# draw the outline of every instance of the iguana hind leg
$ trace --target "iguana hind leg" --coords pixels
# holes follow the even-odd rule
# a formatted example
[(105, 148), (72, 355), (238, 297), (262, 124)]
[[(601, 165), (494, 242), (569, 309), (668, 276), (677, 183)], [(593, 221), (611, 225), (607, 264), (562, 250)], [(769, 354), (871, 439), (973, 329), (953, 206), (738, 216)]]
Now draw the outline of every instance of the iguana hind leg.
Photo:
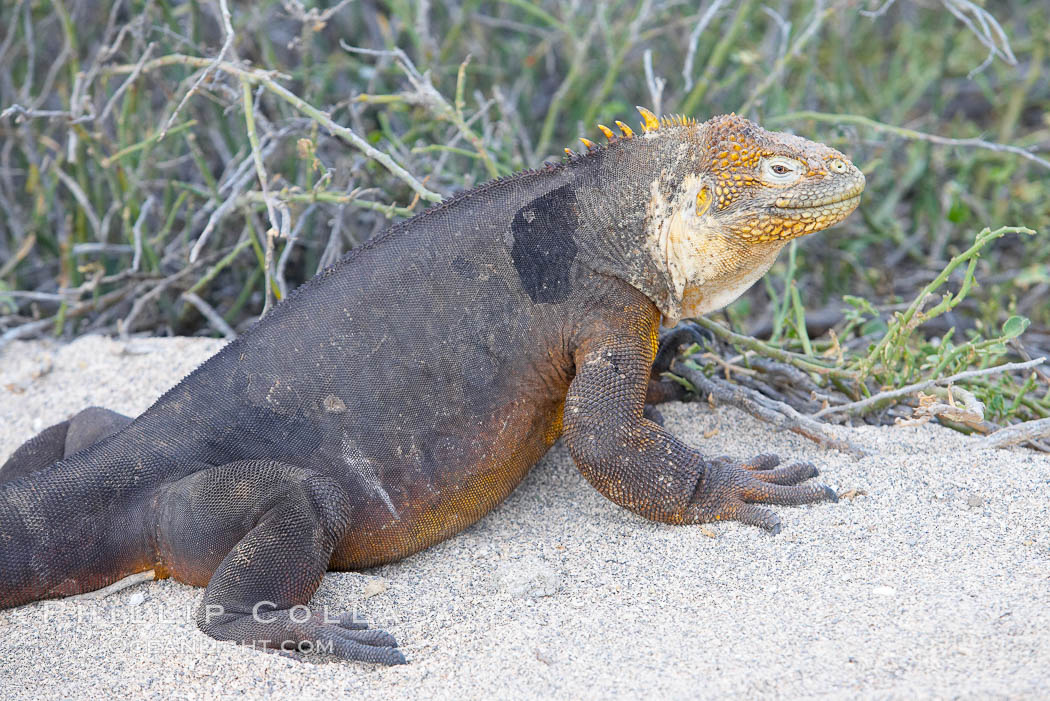
[(366, 629), (350, 615), (332, 616), (306, 607), (322, 579), (350, 516), (350, 503), (344, 490), (329, 478), (312, 471), (274, 461), (254, 460), (232, 463), (198, 472), (162, 489), (156, 498), (157, 550), (162, 568), (179, 580), (208, 587), (197, 613), (197, 625), (210, 637), (263, 647), (301, 651), (326, 651), (346, 659), (397, 665), (405, 661), (393, 637), (383, 631)]
[(21, 445), (0, 468), (0, 483), (7, 482), (51, 465), (115, 433), (132, 421), (130, 417), (99, 407), (90, 407), (79, 412), (70, 419), (49, 427)]

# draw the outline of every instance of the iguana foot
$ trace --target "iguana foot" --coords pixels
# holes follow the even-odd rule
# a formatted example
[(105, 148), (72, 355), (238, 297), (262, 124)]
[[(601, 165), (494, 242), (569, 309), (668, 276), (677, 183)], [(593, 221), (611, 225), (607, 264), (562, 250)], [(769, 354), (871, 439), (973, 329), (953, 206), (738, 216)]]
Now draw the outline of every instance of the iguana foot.
[(657, 378), (661, 373), (670, 371), (672, 363), (683, 347), (687, 347), (697, 344), (704, 346), (709, 345), (713, 339), (712, 334), (695, 322), (686, 320), (670, 329), (664, 330), (660, 333), (657, 352), (653, 364), (653, 377)]
[(818, 474), (814, 464), (807, 462), (801, 462), (778, 468), (780, 460), (776, 455), (762, 454), (745, 461), (737, 461), (725, 456), (703, 459), (703, 475), (696, 488), (692, 502), (687, 512), (687, 521), (695, 523), (730, 520), (761, 527), (776, 535), (781, 529), (781, 519), (772, 511), (755, 504), (798, 505), (822, 501), (838, 501), (837, 494), (829, 487), (818, 483), (798, 484)]
[(230, 640), (249, 645), (307, 654), (326, 653), (348, 660), (388, 665), (406, 664), (406, 660), (393, 636), (382, 630), (370, 629), (352, 613), (336, 616), (311, 610), (305, 606), (298, 606), (287, 609), (273, 609), (266, 601), (258, 603), (250, 613), (225, 613), (203, 606), (198, 612), (198, 624), (202, 631), (217, 639)]
[(647, 403), (643, 409), (643, 418), (644, 418), (662, 427), (665, 427), (665, 420), (661, 412), (651, 404)]
[(685, 321), (671, 329), (665, 330), (660, 335), (658, 348), (652, 368), (651, 377), (646, 398), (646, 405), (653, 405), (669, 401), (692, 401), (696, 395), (690, 392), (681, 384), (663, 377), (663, 373), (668, 372), (681, 349), (695, 344), (706, 345), (712, 340), (711, 334), (693, 321)]

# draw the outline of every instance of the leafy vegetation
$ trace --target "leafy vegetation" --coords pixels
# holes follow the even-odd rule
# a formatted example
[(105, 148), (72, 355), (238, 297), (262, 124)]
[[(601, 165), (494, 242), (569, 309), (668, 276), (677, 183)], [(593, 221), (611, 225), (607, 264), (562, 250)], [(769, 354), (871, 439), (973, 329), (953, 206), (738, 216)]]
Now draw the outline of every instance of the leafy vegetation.
[[(802, 369), (832, 405), (910, 384), (1046, 355), (1050, 345), (1050, 77), (1047, 70), (1050, 24), (1044, 2), (936, 2), (616, 0), (597, 4), (571, 0), (345, 1), (326, 9), (292, 0), (262, 2), (7, 0), (0, 37), (0, 340), (93, 332), (234, 334), (254, 321), (265, 307), (375, 232), (439, 199), (481, 181), (555, 159), (581, 135), (596, 138), (595, 122), (636, 121), (633, 105), (703, 118), (734, 110), (766, 125), (823, 141), (849, 154), (869, 178), (859, 213), (834, 230), (793, 242), (765, 280), (708, 326), (740, 353), (737, 364), (762, 356)], [(1050, 416), (1050, 381), (1039, 367), (961, 380), (986, 409), (987, 424), (972, 423), (966, 429)], [(889, 402), (871, 404), (856, 415), (887, 421)]]

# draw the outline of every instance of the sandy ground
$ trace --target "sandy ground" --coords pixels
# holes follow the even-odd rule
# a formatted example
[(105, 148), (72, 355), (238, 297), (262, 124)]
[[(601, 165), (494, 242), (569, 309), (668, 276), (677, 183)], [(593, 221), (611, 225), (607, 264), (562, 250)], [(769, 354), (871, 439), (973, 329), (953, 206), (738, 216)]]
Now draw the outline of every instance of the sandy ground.
[[(857, 461), (770, 428), (734, 410), (669, 404), (662, 410), (669, 428), (710, 453), (746, 456), (765, 451), (814, 460), (835, 490), (860, 494), (833, 504), (778, 509), (785, 526), (779, 537), (736, 524), (678, 528), (650, 523), (606, 501), (580, 477), (563, 447), (557, 445), (504, 504), (461, 535), (398, 564), (360, 573), (329, 573), (313, 603), (364, 613), (396, 635), (411, 664), (389, 669), (325, 658), (306, 661), (213, 641), (196, 630), (192, 616), (203, 591), (169, 581), (145, 583), (97, 601), (43, 602), (0, 612), (0, 698), (195, 698), (274, 695), (316, 698), (357, 693), (366, 698), (611, 697), (746, 698), (1050, 698), (1050, 458), (1023, 450), (979, 451), (968, 438), (938, 427), (853, 429), (848, 436), (872, 455)], [(41, 342), (12, 344), (0, 354), (0, 462), (30, 435), (87, 405), (98, 404), (134, 415), (221, 345), (216, 341), (147, 339), (123, 343), (90, 336), (65, 347)]]

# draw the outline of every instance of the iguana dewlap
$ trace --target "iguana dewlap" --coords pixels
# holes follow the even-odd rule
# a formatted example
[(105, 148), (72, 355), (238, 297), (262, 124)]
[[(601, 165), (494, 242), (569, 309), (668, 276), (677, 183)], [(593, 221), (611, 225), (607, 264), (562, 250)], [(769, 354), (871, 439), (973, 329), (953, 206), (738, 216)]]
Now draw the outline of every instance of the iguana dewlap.
[(150, 570), (207, 588), (197, 616), (200, 627), (214, 638), (287, 648), (328, 650), (344, 658), (386, 663), (405, 661), (390, 635), (343, 620), (299, 616), (328, 569), (357, 569), (395, 561), (455, 534), (500, 503), (561, 435), (586, 480), (609, 499), (651, 520), (683, 524), (730, 519), (779, 531), (779, 518), (760, 504), (801, 504), (835, 497), (827, 487), (803, 481), (817, 473), (808, 462), (779, 468), (771, 455), (740, 462), (704, 457), (643, 416), (643, 405), (676, 395), (653, 377), (660, 327), (727, 305), (767, 270), (785, 241), (835, 224), (857, 207), (865, 178), (839, 151), (797, 137), (768, 131), (734, 115), (699, 124), (679, 117), (659, 120), (645, 110), (643, 130), (614, 139), (566, 162), (484, 184), (393, 227), (302, 286), (250, 330), (194, 371), (134, 421), (105, 410), (89, 409), (29, 440), (0, 470), (0, 607), (94, 590), (135, 572)]

